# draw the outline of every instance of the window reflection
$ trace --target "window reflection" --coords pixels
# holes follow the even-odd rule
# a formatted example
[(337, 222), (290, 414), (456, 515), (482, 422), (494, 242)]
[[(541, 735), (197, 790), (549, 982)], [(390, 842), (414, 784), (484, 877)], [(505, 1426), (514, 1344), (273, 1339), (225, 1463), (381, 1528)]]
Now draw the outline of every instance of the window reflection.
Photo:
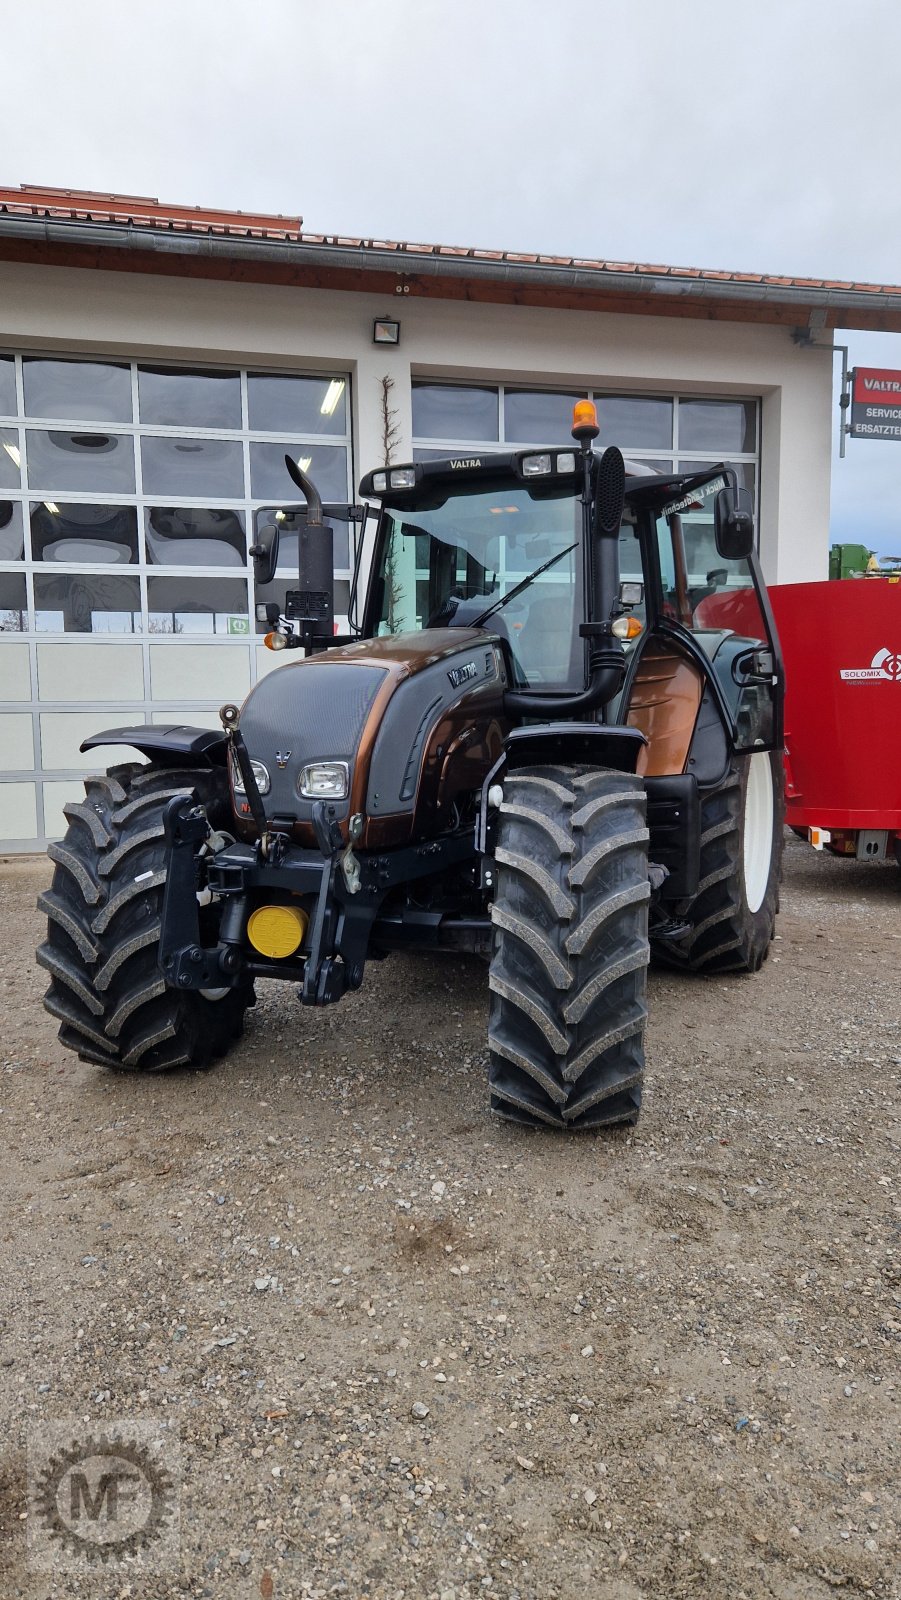
[(13, 428), (0, 428), (0, 488), (11, 489), (19, 489), (21, 481), (21, 456), (18, 430)]
[(324, 501), (347, 502), (347, 453), (345, 448), (320, 445), (301, 445), (287, 441), (282, 443), (255, 442), (250, 444), (251, 490), (254, 497), (297, 505), (303, 503), (303, 496), (288, 474), (284, 464), (285, 453), (290, 453), (304, 472), (311, 475)]
[(601, 431), (598, 443), (602, 447), (613, 444), (627, 451), (631, 447), (670, 449), (673, 443), (673, 405), (669, 399), (610, 395), (597, 397), (598, 418)]
[(30, 518), (33, 559), (47, 562), (117, 564), (136, 562), (138, 558), (137, 513), (135, 507), (116, 505), (59, 503), (48, 500), (32, 505)]
[(145, 540), (148, 562), (159, 565), (235, 567), (246, 567), (246, 541), (243, 518), (239, 512), (225, 509), (193, 507), (152, 507), (145, 510)]
[(17, 411), (14, 356), (0, 356), (0, 415), (15, 416)]
[(418, 438), (475, 439), (489, 441), (499, 439), (497, 388), (482, 388), (432, 384), (414, 384), (412, 393), (413, 435)]
[(23, 381), (26, 414), (32, 417), (115, 422), (133, 422), (131, 372), (128, 365), (23, 357)]
[(249, 428), (253, 431), (345, 435), (347, 431), (347, 383), (345, 378), (332, 376), (308, 377), (250, 374), (247, 379)]
[(27, 630), (28, 622), (25, 575), (0, 573), (0, 632), (22, 632)]
[(179, 426), (240, 429), (242, 423), (240, 377), (237, 372), (215, 371), (193, 372), (178, 368), (142, 366), (138, 368), (139, 416), (141, 422)]
[(92, 432), (66, 432), (29, 429), (26, 434), (26, 454), (29, 485), (34, 489), (46, 489), (50, 494), (62, 490), (135, 492), (134, 444), (131, 436)]
[(573, 407), (577, 400), (585, 398), (584, 394), (565, 394), (506, 389), (504, 397), (505, 440), (517, 443), (563, 443), (571, 441), (572, 417)]
[(244, 492), (243, 447), (238, 441), (183, 437), (146, 436), (141, 439), (143, 484), (145, 493), (165, 495), (179, 494), (217, 498), (242, 497)]
[(106, 574), (49, 572), (34, 574), (35, 625), (38, 632), (71, 632), (101, 634), (139, 632), (141, 628), (140, 591), (138, 578)]
[(247, 583), (242, 580), (153, 576), (148, 579), (148, 629), (151, 634), (248, 636), (251, 632), (247, 607)]
[(725, 454), (732, 451), (742, 453), (754, 451), (756, 446), (756, 422), (757, 406), (755, 401), (709, 400), (681, 400), (679, 404), (679, 447), (684, 450), (708, 450)]
[(675, 473), (676, 469), (675, 464), (672, 458), (660, 458), (641, 456), (629, 451), (626, 456), (628, 471), (633, 467), (637, 469), (636, 475), (657, 474), (669, 477)]
[(24, 555), (24, 521), (20, 502), (0, 499), (0, 561), (19, 560)]

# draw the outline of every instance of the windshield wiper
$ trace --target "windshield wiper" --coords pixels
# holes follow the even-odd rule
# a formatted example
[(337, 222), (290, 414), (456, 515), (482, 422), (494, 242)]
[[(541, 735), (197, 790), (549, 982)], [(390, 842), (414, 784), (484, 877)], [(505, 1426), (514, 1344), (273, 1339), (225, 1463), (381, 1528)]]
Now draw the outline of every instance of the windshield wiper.
[(488, 619), (504, 607), (526, 589), (535, 579), (577, 548), (578, 540), (568, 547), (557, 553), (546, 561), (485, 610), (468, 626), (475, 627), (483, 626)]

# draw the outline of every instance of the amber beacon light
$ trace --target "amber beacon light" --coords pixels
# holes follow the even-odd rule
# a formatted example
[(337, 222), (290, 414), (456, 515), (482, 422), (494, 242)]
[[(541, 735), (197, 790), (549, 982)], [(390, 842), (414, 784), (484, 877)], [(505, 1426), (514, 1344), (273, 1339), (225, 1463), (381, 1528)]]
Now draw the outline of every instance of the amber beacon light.
[(591, 400), (580, 400), (575, 403), (573, 409), (572, 436), (578, 440), (590, 440), (596, 438), (600, 431), (598, 422), (596, 405)]

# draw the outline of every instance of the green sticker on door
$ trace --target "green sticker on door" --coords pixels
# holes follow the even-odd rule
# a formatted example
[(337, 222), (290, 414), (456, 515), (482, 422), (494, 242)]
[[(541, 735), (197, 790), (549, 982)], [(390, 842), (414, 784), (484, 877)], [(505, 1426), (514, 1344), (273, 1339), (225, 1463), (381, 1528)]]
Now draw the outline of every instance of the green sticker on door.
[(250, 631), (249, 619), (245, 616), (231, 615), (227, 619), (227, 630), (229, 635), (248, 635)]

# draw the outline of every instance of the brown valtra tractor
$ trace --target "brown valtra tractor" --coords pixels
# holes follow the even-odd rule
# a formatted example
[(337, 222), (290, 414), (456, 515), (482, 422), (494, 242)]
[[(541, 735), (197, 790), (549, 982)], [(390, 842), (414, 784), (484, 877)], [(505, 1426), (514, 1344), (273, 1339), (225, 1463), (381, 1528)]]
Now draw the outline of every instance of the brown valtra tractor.
[[(398, 950), (480, 953), (489, 959), (488, 1079), (492, 1109), (518, 1122), (576, 1130), (636, 1120), (641, 1098), (648, 956), (700, 974), (755, 971), (767, 955), (776, 911), (782, 835), (782, 672), (772, 617), (756, 556), (750, 497), (727, 465), (667, 478), (627, 465), (615, 447), (597, 454), (594, 406), (578, 403), (571, 446), (386, 467), (363, 478), (364, 506), (323, 507), (315, 487), (291, 459), (287, 464), (306, 501), (258, 526), (253, 554), (259, 581), (271, 581), (286, 520), (298, 530), (298, 581), (266, 642), (294, 655), (255, 686), (241, 708), (223, 706), (221, 733), (177, 725), (100, 731), (81, 746), (123, 744), (142, 756), (86, 781), (85, 801), (67, 806), (68, 833), (49, 849), (56, 873), (41, 902), (49, 928), (37, 959), (51, 976), (46, 1002), (69, 1049), (110, 1069), (148, 1072), (209, 1065), (237, 1039), (258, 978), (293, 980), (304, 1005), (328, 1005), (362, 984), (366, 962)], [(332, 531), (338, 518), (354, 523), (357, 552), (350, 639), (333, 636)], [(746, 589), (743, 635), (704, 622), (711, 599)]]

